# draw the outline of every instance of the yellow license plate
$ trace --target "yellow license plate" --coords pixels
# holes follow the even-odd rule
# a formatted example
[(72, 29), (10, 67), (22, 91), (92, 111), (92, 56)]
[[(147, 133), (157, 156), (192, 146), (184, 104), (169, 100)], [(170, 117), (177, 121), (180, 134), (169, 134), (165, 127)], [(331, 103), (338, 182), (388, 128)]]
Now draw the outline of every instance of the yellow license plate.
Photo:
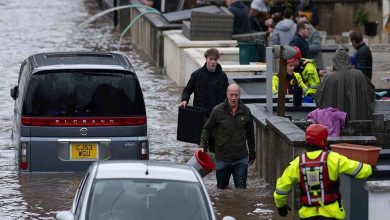
[(71, 159), (96, 159), (97, 157), (97, 143), (71, 143)]

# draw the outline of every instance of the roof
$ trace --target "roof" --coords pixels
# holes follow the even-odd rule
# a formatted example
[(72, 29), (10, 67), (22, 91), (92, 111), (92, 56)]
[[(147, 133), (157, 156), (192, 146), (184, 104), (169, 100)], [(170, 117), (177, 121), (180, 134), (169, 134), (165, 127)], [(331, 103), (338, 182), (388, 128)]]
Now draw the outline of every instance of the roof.
[(43, 70), (54, 69), (66, 69), (77, 68), (86, 69), (88, 68), (93, 69), (97, 68), (106, 69), (128, 70), (134, 72), (131, 64), (125, 55), (119, 53), (109, 52), (57, 52), (53, 53), (42, 53), (33, 55), (30, 57), (34, 68)]
[[(174, 180), (195, 182), (199, 182), (200, 177), (196, 170), (189, 166), (190, 165), (166, 162), (148, 161), (131, 161), (121, 160), (118, 161), (112, 160), (107, 161), (100, 161), (93, 164), (97, 167), (96, 179), (125, 178), (138, 178), (161, 179)], [(145, 172), (148, 171), (148, 174)]]

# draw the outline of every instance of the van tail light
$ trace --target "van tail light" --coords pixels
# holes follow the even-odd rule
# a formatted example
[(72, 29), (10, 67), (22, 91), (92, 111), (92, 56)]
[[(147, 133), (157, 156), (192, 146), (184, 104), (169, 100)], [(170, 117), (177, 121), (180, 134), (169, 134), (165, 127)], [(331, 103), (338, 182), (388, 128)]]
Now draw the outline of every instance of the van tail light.
[(21, 143), (21, 156), (20, 169), (23, 170), (27, 170), (27, 143)]
[(148, 160), (148, 159), (147, 143), (146, 142), (142, 142), (141, 145), (141, 160)]

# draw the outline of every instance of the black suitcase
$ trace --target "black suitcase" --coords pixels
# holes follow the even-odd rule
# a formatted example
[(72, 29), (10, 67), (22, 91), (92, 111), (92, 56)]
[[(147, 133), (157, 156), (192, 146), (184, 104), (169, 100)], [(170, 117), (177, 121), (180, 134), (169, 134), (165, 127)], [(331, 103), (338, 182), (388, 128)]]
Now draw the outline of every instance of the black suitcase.
[(199, 144), (202, 131), (204, 125), (206, 121), (206, 109), (190, 106), (186, 106), (185, 108), (181, 107), (179, 107), (178, 112), (178, 117), (177, 136), (177, 140), (190, 143)]

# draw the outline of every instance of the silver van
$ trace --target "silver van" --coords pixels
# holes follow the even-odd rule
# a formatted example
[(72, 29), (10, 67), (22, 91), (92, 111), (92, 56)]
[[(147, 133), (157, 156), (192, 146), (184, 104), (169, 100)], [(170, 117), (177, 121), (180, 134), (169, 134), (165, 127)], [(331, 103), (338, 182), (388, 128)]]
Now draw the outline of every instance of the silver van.
[(147, 160), (149, 155), (145, 104), (139, 82), (131, 64), (127, 57), (119, 53), (85, 52), (66, 52), (62, 53), (43, 53), (30, 56), (21, 65), (18, 81), (18, 85), (11, 89), (11, 97), (15, 100), (14, 115), (14, 125), (12, 133), (19, 170), (25, 172), (76, 171), (85, 171), (92, 162), (97, 160), (120, 159), (136, 159)]

